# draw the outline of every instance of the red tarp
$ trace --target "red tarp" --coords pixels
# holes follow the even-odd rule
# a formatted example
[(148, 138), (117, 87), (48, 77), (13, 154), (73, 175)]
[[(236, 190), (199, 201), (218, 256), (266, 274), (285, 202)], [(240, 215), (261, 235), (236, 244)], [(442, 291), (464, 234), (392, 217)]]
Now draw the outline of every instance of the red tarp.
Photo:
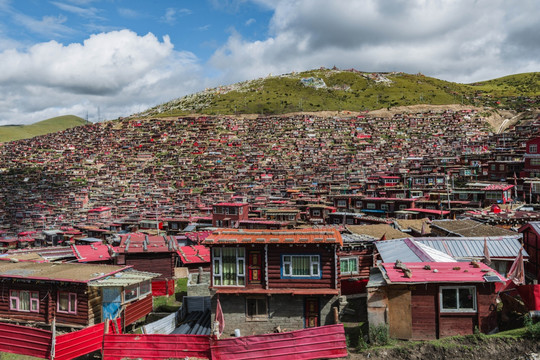
[(522, 285), (517, 287), (517, 291), (525, 304), (530, 311), (540, 311), (540, 285)]
[(282, 333), (242, 337), (217, 340), (211, 340), (211, 345), (212, 359), (217, 360), (267, 359), (298, 360), (348, 357), (343, 324), (337, 324)]

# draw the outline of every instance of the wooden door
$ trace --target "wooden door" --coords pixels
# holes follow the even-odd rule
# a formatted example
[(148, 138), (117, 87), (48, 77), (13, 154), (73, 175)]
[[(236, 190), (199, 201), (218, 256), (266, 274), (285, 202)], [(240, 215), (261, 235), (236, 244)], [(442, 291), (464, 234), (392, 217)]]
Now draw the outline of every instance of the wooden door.
[(315, 298), (306, 298), (304, 306), (305, 312), (305, 328), (308, 328), (320, 326), (319, 299)]
[(390, 337), (401, 339), (408, 339), (412, 338), (412, 326), (411, 303), (411, 294), (410, 290), (404, 289), (388, 289), (388, 296), (389, 309), (388, 313), (389, 331)]
[(250, 251), (249, 254), (248, 259), (249, 281), (250, 284), (261, 284), (262, 282), (261, 278), (262, 276), (261, 252), (262, 251)]

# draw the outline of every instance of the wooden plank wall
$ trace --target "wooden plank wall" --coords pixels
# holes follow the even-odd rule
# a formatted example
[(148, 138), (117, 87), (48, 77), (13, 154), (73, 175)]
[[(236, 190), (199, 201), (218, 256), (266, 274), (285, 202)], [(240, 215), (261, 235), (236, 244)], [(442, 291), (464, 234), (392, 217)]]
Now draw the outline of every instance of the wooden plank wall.
[(135, 270), (158, 273), (162, 275), (155, 280), (159, 280), (170, 279), (174, 277), (175, 260), (176, 253), (138, 253), (126, 254), (126, 265), (132, 265)]
[[(291, 247), (287, 244), (281, 244), (278, 248), (274, 245), (268, 247), (268, 276), (269, 288), (273, 289), (286, 288), (319, 288), (334, 289), (336, 286), (334, 277), (336, 272), (333, 245), (328, 245), (320, 244), (319, 248), (312, 244), (305, 246), (295, 246)], [(285, 254), (306, 255), (310, 254), (315, 255), (320, 255), (321, 279), (281, 279), (281, 256)]]
[(102, 319), (102, 298), (100, 289), (96, 287), (88, 287), (88, 324), (91, 325), (101, 323)]

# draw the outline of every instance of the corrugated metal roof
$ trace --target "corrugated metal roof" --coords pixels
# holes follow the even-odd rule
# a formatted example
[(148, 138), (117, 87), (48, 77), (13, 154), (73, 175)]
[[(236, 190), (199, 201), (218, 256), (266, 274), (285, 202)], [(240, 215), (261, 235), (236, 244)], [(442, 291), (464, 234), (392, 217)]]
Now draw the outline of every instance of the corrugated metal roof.
[(126, 271), (114, 274), (103, 279), (93, 281), (89, 282), (89, 286), (102, 287), (112, 287), (116, 286), (123, 287), (142, 282), (160, 276), (161, 274), (133, 270), (129, 271)]
[(467, 283), (482, 282), (492, 282), (485, 278), (485, 275), (496, 276), (499, 282), (505, 282), (504, 277), (486, 265), (479, 262), (476, 266), (470, 263), (447, 263), (443, 262), (435, 263), (424, 262), (418, 263), (403, 263), (411, 272), (411, 277), (405, 276), (403, 270), (395, 267), (394, 263), (385, 263), (381, 264), (385, 272), (385, 276), (390, 283), (412, 283), (416, 282), (423, 283), (440, 283), (444, 282), (448, 283), (459, 282)]
[(416, 242), (416, 239), (408, 238), (403, 239), (383, 240), (374, 242), (379, 252), (383, 262), (394, 262), (399, 259), (403, 262), (421, 262), (425, 261), (446, 262), (457, 261), (446, 253), (432, 248), (430, 249)]
[[(426, 245), (441, 252), (445, 253), (457, 259), (461, 259), (484, 258), (484, 237), (427, 237), (425, 238), (414, 238), (418, 243)], [(522, 234), (510, 236), (486, 237), (490, 258), (501, 258), (514, 259), (518, 254), (521, 247), (521, 242)], [(525, 250), (523, 250), (523, 257), (528, 258), (529, 256)]]

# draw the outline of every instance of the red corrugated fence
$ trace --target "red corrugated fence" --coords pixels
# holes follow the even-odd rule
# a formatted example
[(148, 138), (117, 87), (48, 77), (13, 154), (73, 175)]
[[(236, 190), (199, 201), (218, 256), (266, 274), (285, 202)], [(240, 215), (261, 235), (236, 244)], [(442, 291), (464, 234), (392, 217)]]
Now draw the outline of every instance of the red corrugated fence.
[(10, 324), (0, 323), (0, 351), (32, 356), (40, 358), (49, 359), (52, 340), (52, 332), (50, 331)]
[[(102, 349), (105, 323), (100, 323), (81, 330), (60, 335), (56, 337), (55, 346), (55, 360), (69, 360)], [(116, 332), (111, 321), (109, 332)], [(117, 324), (120, 332), (121, 319), (117, 319)]]
[(153, 299), (152, 295), (147, 295), (144, 299), (138, 300), (134, 302), (127, 305), (125, 309), (123, 319), (124, 317), (124, 326), (131, 324), (142, 317), (145, 316), (151, 312), (153, 303), (152, 300)]
[(145, 335), (124, 334), (120, 335), (109, 334), (105, 334), (104, 338), (103, 355), (103, 360), (119, 360), (127, 358), (156, 359), (162, 359), (177, 358), (181, 359), (194, 357), (206, 359), (210, 359), (210, 349), (209, 336), (201, 335), (163, 335), (159, 334)]
[(270, 359), (291, 359), (300, 360), (344, 357), (348, 356), (343, 324), (337, 324), (282, 333), (270, 334), (232, 338), (220, 340), (211, 340), (212, 360)]

